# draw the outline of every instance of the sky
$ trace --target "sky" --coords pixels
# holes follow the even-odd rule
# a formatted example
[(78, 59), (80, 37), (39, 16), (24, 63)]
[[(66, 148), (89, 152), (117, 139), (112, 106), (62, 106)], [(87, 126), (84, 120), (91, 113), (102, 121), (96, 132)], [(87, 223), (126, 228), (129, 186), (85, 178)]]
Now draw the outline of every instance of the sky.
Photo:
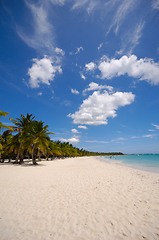
[(76, 147), (91, 151), (105, 152), (142, 153), (159, 153), (159, 0), (0, 0), (0, 93), (0, 109), (9, 112), (9, 116), (1, 119), (4, 124), (12, 125), (8, 118), (19, 118), (21, 114), (33, 114), (38, 121), (42, 120), (55, 135), (50, 135), (51, 139), (55, 141), (59, 140), (71, 143)]

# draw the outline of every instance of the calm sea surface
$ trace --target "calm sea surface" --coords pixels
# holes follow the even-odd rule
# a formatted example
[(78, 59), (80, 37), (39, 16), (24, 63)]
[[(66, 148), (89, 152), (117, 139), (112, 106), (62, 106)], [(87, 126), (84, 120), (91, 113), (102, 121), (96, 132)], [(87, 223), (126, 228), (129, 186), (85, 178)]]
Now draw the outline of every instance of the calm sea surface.
[(125, 165), (129, 166), (130, 167), (142, 170), (159, 173), (159, 154), (140, 154), (138, 155), (126, 155), (116, 156), (108, 157), (110, 156), (101, 157), (101, 160), (112, 163), (116, 164)]

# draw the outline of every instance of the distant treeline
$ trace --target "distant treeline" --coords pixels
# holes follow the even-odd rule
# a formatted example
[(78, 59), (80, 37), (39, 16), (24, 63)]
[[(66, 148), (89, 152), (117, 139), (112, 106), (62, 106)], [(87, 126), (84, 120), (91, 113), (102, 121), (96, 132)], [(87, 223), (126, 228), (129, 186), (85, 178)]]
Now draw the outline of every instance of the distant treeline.
[[(122, 155), (122, 152), (113, 152), (109, 153), (99, 152), (92, 152), (82, 149), (77, 148), (68, 142), (54, 141), (51, 140), (49, 135), (54, 133), (48, 131), (48, 125), (44, 125), (44, 122), (35, 120), (35, 116), (28, 113), (26, 117), (21, 114), (21, 117), (14, 119), (10, 118), (11, 122), (15, 125), (11, 126), (6, 126), (0, 122), (0, 128), (1, 132), (0, 137), (0, 162), (4, 162), (7, 158), (10, 163), (14, 158), (14, 163), (23, 163), (25, 158), (32, 159), (33, 164), (37, 164), (36, 161), (42, 158), (50, 159), (59, 158), (73, 157), (84, 156), (89, 156), (112, 155)], [(0, 116), (6, 116), (9, 114), (0, 110)]]

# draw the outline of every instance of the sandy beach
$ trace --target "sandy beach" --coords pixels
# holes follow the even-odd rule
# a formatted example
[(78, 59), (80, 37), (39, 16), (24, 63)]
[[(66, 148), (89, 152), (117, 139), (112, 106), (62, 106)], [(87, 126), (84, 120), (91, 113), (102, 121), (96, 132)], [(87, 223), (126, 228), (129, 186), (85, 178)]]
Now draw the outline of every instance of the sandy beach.
[(45, 240), (49, 239), (58, 240), (112, 240), (125, 239), (132, 240), (145, 239), (152, 240), (159, 239), (159, 174), (155, 173), (146, 172), (114, 164), (107, 163), (100, 161), (94, 157), (84, 157), (50, 161), (41, 161), (37, 167), (30, 164), (19, 165), (7, 164), (0, 164), (0, 240)]

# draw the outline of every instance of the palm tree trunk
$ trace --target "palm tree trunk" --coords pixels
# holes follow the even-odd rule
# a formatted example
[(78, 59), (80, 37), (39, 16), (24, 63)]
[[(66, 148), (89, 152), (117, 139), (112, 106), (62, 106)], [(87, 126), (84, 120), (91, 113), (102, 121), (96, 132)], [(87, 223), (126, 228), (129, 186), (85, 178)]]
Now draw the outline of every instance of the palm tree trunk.
[(20, 151), (22, 146), (22, 142), (21, 140), (20, 144), (17, 155), (16, 159), (14, 163), (18, 163), (19, 158), (20, 154)]
[(34, 157), (34, 153), (35, 145), (33, 145), (31, 154), (32, 156), (32, 161), (34, 165), (38, 164), (36, 162), (36, 158)]
[(41, 161), (40, 152), (39, 147), (38, 150), (38, 160)]
[(20, 158), (20, 162), (18, 163), (23, 164), (24, 163), (23, 159), (23, 155), (21, 153)]

